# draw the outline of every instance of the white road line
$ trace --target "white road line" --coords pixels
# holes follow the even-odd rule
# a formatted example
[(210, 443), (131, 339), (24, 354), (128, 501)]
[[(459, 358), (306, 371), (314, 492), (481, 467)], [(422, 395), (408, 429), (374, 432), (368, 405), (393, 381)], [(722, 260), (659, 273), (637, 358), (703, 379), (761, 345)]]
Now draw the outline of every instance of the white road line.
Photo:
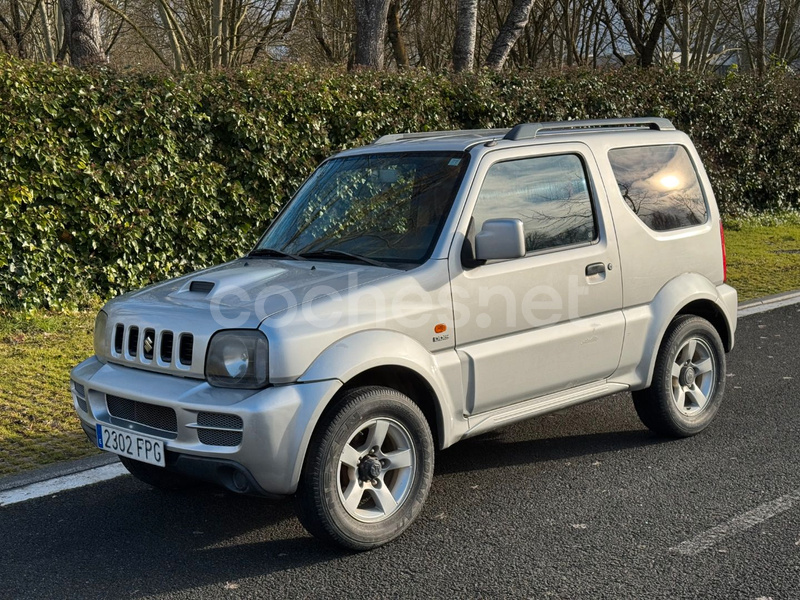
[(787, 511), (800, 500), (800, 489), (761, 505), (752, 510), (735, 517), (694, 537), (670, 549), (670, 551), (685, 555), (692, 556), (700, 553), (726, 538), (736, 535), (760, 524), (775, 516)]
[(0, 506), (5, 506), (45, 496), (115, 478), (128, 473), (121, 463), (115, 463), (60, 477), (5, 491), (0, 493)]

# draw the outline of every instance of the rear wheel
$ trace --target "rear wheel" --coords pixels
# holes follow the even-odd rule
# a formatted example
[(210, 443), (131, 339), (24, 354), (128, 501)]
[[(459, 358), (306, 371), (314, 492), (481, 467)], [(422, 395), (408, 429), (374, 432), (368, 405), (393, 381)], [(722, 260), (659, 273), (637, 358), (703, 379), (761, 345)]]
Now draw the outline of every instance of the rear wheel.
[(691, 315), (683, 315), (676, 318), (667, 330), (658, 355), (650, 388), (633, 393), (634, 406), (642, 422), (650, 429), (660, 434), (677, 437), (687, 437), (698, 433), (707, 427), (715, 416), (722, 399), (725, 383), (725, 353), (719, 334), (713, 326), (703, 318)]
[(319, 538), (356, 550), (367, 550), (384, 544), (398, 537), (417, 517), (427, 497), (433, 474), (434, 452), (432, 437), (427, 421), (417, 405), (406, 396), (392, 389), (380, 387), (362, 387), (350, 391), (323, 417), (310, 445), (298, 495), (298, 512), (301, 521), (308, 531)]
[(171, 472), (164, 468), (134, 460), (120, 455), (119, 460), (131, 474), (137, 479), (153, 487), (164, 490), (175, 491), (188, 488), (197, 485), (197, 481), (181, 474)]

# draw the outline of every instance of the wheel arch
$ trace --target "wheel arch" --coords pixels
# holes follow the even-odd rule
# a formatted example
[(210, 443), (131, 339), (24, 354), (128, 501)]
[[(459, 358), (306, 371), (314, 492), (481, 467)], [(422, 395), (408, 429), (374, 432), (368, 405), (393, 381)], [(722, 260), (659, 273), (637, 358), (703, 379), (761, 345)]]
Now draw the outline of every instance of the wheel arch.
[(636, 370), (640, 385), (635, 385), (634, 389), (651, 386), (656, 361), (667, 330), (675, 318), (681, 315), (695, 315), (708, 320), (719, 334), (726, 352), (732, 348), (734, 340), (734, 331), (716, 286), (703, 276), (687, 273), (673, 279), (660, 290), (650, 304), (650, 317), (641, 354), (642, 358)]
[(694, 315), (703, 318), (712, 324), (721, 338), (725, 351), (728, 352), (732, 349), (732, 334), (730, 326), (723, 311), (717, 303), (708, 299), (699, 299), (688, 303), (682, 308), (678, 312), (675, 316), (684, 315)]
[[(452, 405), (450, 385), (443, 374), (442, 364), (418, 342), (398, 332), (379, 330), (374, 330), (354, 334), (336, 342), (320, 354), (314, 362), (298, 380), (299, 384), (335, 379), (342, 384), (331, 397), (321, 400), (307, 424), (299, 450), (293, 480), (298, 481), (305, 461), (310, 440), (317, 430), (322, 417), (348, 391), (356, 387), (376, 385), (392, 388), (406, 395), (419, 406), (429, 424), (437, 448), (443, 448), (450, 444), (454, 425), (454, 411)], [(458, 358), (453, 352), (452, 363), (458, 365)]]

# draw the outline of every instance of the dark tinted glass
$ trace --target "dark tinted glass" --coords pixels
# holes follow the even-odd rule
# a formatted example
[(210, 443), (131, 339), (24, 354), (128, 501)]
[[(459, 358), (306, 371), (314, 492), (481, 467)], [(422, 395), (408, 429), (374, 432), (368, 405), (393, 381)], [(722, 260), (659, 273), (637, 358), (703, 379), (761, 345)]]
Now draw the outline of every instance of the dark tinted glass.
[(609, 151), (609, 159), (623, 198), (631, 210), (651, 229), (661, 231), (683, 228), (704, 223), (707, 218), (706, 203), (692, 163), (684, 147), (677, 145), (665, 145), (614, 149)]
[(582, 161), (577, 155), (571, 155), (536, 157), (496, 163), (488, 171), (473, 213), (476, 231), (480, 231), (484, 221), (495, 218), (517, 218), (523, 222), (527, 252), (573, 244), (590, 242), (597, 237), (593, 210)]

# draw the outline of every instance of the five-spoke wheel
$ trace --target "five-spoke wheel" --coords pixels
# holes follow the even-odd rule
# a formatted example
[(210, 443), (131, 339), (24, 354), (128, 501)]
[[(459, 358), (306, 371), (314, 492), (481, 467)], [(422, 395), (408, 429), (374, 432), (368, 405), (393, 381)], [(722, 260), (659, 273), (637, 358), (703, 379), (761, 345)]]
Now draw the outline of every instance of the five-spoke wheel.
[(364, 522), (376, 522), (391, 516), (402, 504), (410, 492), (416, 462), (412, 437), (404, 425), (392, 419), (378, 418), (358, 427), (342, 451), (339, 462), (338, 490), (340, 499), (348, 513), (357, 520)]
[(360, 387), (345, 393), (322, 417), (310, 444), (298, 494), (300, 519), (306, 528), (316, 536), (356, 550), (365, 550), (379, 546), (399, 536), (418, 515), (427, 496), (433, 473), (433, 444), (431, 432), (426, 419), (419, 407), (408, 397), (395, 390), (381, 387)]
[(691, 315), (682, 315), (675, 319), (666, 332), (657, 357), (651, 387), (633, 393), (634, 405), (641, 420), (650, 429), (661, 434), (682, 437), (693, 435), (706, 428), (718, 410), (725, 384), (725, 353), (719, 334), (713, 326), (703, 318)]
[(703, 410), (707, 405), (709, 397), (713, 394), (716, 381), (714, 354), (709, 345), (702, 337), (690, 337), (680, 348), (672, 365), (672, 390), (673, 398), (679, 411), (685, 415), (691, 415)]

